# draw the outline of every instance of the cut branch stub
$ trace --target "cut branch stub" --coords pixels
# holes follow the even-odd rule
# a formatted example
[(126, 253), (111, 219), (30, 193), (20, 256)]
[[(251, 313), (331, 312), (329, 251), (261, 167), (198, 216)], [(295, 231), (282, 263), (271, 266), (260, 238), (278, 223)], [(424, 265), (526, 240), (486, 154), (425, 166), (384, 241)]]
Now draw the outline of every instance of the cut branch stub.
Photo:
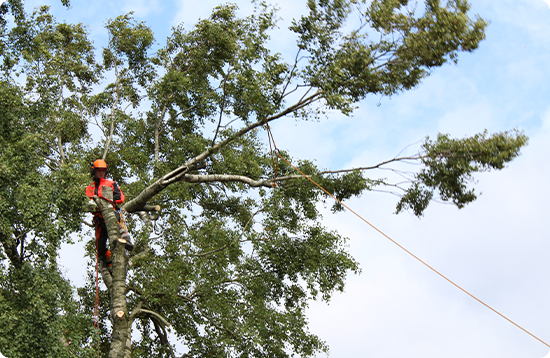
[(160, 205), (144, 205), (142, 209), (144, 211), (160, 211), (161, 208)]

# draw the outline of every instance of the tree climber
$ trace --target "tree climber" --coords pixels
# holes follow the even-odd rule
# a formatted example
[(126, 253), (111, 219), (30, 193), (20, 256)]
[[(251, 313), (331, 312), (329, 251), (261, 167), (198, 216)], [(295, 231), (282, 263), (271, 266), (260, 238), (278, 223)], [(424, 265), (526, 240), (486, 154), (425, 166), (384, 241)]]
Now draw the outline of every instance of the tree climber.
[[(121, 236), (126, 242), (125, 246), (127, 250), (131, 251), (133, 247), (125, 225), (121, 221), (121, 214), (118, 205), (123, 203), (125, 197), (115, 181), (105, 179), (107, 172), (107, 164), (103, 159), (98, 159), (92, 163), (90, 174), (95, 179), (92, 184), (86, 187), (86, 194), (91, 200), (95, 194), (101, 198), (108, 200), (113, 206), (118, 223)], [(93, 221), (95, 227), (96, 247), (99, 256), (107, 266), (111, 266), (111, 251), (107, 249), (107, 244), (108, 234), (106, 225), (104, 219), (99, 211), (95, 211)]]

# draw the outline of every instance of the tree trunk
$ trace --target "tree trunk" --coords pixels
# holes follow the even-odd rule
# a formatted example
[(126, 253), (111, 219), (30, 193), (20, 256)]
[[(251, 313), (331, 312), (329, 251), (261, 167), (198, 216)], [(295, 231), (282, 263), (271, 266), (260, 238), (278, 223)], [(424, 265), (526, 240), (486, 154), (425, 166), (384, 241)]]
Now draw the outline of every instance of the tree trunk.
[[(101, 212), (107, 228), (110, 248), (112, 253), (112, 282), (109, 289), (111, 302), (110, 306), (112, 326), (112, 336), (109, 354), (108, 358), (125, 358), (129, 336), (128, 315), (126, 296), (126, 281), (128, 258), (125, 253), (125, 244), (119, 241), (120, 237), (119, 227), (112, 204), (107, 200), (94, 196), (94, 200)], [(104, 196), (107, 193), (109, 188), (104, 186), (102, 190)]]

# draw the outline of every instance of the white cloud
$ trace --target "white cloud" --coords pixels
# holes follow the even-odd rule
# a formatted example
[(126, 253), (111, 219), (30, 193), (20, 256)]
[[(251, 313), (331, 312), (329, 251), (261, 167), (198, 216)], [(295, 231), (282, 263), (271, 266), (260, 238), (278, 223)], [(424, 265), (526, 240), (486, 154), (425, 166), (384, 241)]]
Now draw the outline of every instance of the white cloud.
[[(189, 30), (197, 23), (199, 19), (207, 19), (212, 13), (213, 9), (217, 6), (228, 3), (227, 1), (219, 0), (203, 0), (200, 2), (185, 0), (178, 0), (176, 5), (175, 14), (172, 20), (172, 26), (176, 26), (182, 23), (184, 23), (185, 28)], [(253, 5), (247, 1), (241, 1), (237, 3), (240, 15), (244, 16), (253, 12)]]
[[(543, 1), (549, 5), (550, 8), (550, 0), (541, 0)], [(549, 355), (550, 357), (550, 352)]]
[(492, 122), (493, 116), (491, 105), (486, 101), (480, 101), (476, 103), (465, 103), (463, 106), (455, 108), (447, 112), (438, 122), (438, 131), (441, 133), (448, 133), (455, 137), (459, 138), (464, 136), (482, 132), (485, 129), (491, 129), (491, 127), (495, 127)]
[[(550, 30), (550, 23), (548, 20), (548, 11), (544, 5), (538, 0), (523, 0), (519, 1), (513, 0), (502, 0), (498, 2), (492, 3), (486, 14), (482, 14), (493, 21), (503, 22), (516, 28), (517, 30), (526, 31), (527, 37), (524, 32), (520, 35), (525, 39), (524, 43), (529, 43), (532, 45), (542, 45), (547, 44), (550, 40), (547, 35)], [(488, 31), (491, 32), (491, 26), (495, 25), (490, 25)], [(548, 4), (548, 0), (541, 0)], [(543, 9), (544, 7), (544, 11), (539, 11)]]
[(140, 17), (145, 17), (151, 14), (159, 12), (161, 7), (161, 2), (157, 0), (126, 0), (122, 8), (124, 13), (132, 11), (134, 12), (135, 16)]

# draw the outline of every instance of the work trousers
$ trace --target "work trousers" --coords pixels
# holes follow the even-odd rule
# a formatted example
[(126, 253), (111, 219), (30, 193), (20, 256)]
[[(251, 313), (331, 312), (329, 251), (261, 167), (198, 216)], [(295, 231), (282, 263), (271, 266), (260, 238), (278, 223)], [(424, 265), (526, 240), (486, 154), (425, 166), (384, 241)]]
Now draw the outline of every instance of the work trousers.
[[(100, 215), (95, 215), (93, 222), (95, 226), (95, 230), (96, 246), (99, 258), (105, 256), (106, 252), (108, 251), (107, 246), (108, 237), (108, 233), (105, 222)], [(120, 214), (115, 210), (115, 215), (118, 221), (119, 229), (123, 226), (120, 223)]]

